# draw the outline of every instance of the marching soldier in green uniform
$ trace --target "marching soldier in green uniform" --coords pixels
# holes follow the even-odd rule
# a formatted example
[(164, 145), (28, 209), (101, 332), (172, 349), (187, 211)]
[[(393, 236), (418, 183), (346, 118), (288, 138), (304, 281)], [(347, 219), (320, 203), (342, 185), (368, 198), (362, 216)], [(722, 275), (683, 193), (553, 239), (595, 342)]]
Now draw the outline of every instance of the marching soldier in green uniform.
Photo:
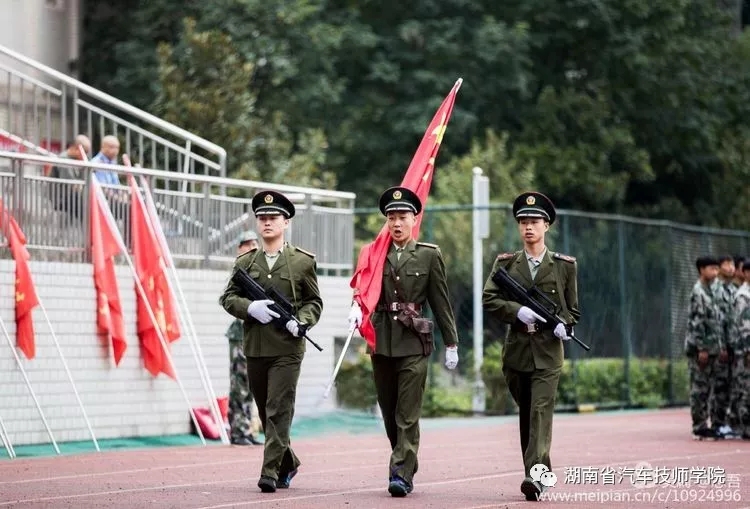
[[(230, 359), (230, 385), (228, 401), (228, 417), (230, 428), (230, 440), (233, 445), (261, 445), (256, 436), (260, 429), (260, 423), (258, 418), (254, 415), (256, 410), (249, 384), (247, 369), (247, 362), (243, 348), (243, 320), (235, 319), (228, 329), (226, 335), (229, 341)], [(258, 248), (258, 241), (257, 234), (253, 231), (246, 231), (240, 235), (238, 245), (238, 256)]]
[[(541, 193), (527, 192), (517, 197), (513, 205), (513, 213), (518, 223), (523, 249), (513, 253), (505, 253), (497, 256), (483, 291), (483, 305), (486, 310), (510, 326), (502, 354), (503, 372), (512, 396), (519, 408), (520, 441), (525, 471), (521, 489), (527, 500), (537, 501), (545, 487), (531, 477), (531, 468), (540, 463), (551, 471), (550, 451), (552, 436), (552, 425), (558, 385), (562, 369), (564, 356), (563, 341), (571, 338), (573, 325), (580, 319), (577, 288), (577, 266), (575, 258), (548, 250), (545, 244), (545, 234), (556, 219), (556, 210), (551, 200)], [(544, 319), (527, 307), (510, 300), (491, 279), (501, 265), (526, 290), (534, 286), (560, 309), (559, 316), (568, 324), (547, 324)]]
[(256, 217), (256, 229), (262, 238), (260, 247), (237, 257), (233, 271), (242, 268), (266, 290), (274, 288), (292, 304), (295, 318), (279, 328), (274, 321), (280, 315), (268, 307), (275, 303), (270, 300), (249, 300), (231, 278), (219, 300), (221, 305), (229, 314), (244, 321), (244, 351), (247, 361), (250, 388), (255, 398), (265, 435), (264, 457), (258, 486), (264, 493), (275, 492), (277, 488), (288, 488), (301, 463), (290, 445), (290, 430), (296, 402), (296, 389), (306, 348), (304, 333), (318, 323), (322, 312), (323, 304), (319, 291), (315, 255), (284, 241), (284, 234), (295, 214), (295, 208), (291, 201), (282, 194), (272, 191), (261, 191), (252, 199), (252, 207)]
[[(424, 307), (428, 303), (440, 328), (446, 349), (446, 367), (453, 370), (458, 362), (456, 325), (448, 291), (445, 263), (438, 246), (417, 241), (412, 238), (412, 229), (422, 208), (421, 201), (415, 193), (405, 187), (392, 187), (380, 196), (379, 208), (386, 217), (392, 241), (384, 267), (382, 289), (378, 304), (371, 317), (376, 334), (376, 348), (371, 354), (377, 397), (392, 450), (389, 465), (389, 493), (395, 497), (402, 497), (413, 491), (413, 477), (418, 469), (418, 455), (420, 432), (419, 424), (429, 362), (434, 345), (434, 323), (423, 316)], [(355, 301), (349, 315), (350, 326), (358, 326), (362, 320), (362, 313)]]

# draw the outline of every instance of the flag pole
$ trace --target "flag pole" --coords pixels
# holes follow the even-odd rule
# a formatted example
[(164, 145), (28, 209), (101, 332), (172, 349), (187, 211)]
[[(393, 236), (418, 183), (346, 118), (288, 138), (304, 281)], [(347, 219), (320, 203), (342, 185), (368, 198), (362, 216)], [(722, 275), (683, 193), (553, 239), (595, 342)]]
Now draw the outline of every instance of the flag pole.
[[(163, 252), (167, 258), (166, 262), (174, 279), (174, 288), (171, 280), (167, 277), (167, 282), (172, 292), (179, 294), (179, 303), (178, 308), (188, 326), (189, 332), (194, 341), (194, 356), (207, 391), (209, 400), (209, 405), (215, 418), (220, 425), (220, 431), (222, 442), (227, 445), (230, 441), (223, 424), (223, 419), (221, 414), (205, 360), (191, 314), (189, 310), (186, 298), (181, 286), (171, 252), (162, 229), (149, 187), (142, 174), (141, 180), (146, 196), (146, 207), (151, 217), (151, 222), (156, 233), (157, 239), (161, 246)], [(173, 291), (176, 286), (177, 292)]]
[(323, 395), (323, 399), (327, 399), (331, 391), (335, 381), (336, 376), (339, 371), (342, 364), (350, 343), (353, 337), (356, 327), (351, 327), (347, 338), (332, 375), (328, 385), (325, 390)]
[(9, 434), (8, 434), (3, 421), (0, 416), (0, 438), (7, 453), (10, 458), (13, 459), (16, 457), (15, 451), (10, 440)]
[[(152, 232), (161, 246), (161, 251), (168, 260), (161, 259), (160, 264), (163, 271), (168, 263), (170, 267), (185, 308), (184, 313), (182, 307), (178, 305), (178, 313), (186, 315), (188, 319), (183, 318), (183, 324), (189, 321), (188, 342), (199, 372), (202, 384), (207, 395), (209, 408), (219, 428), (222, 443), (228, 444), (229, 440), (211, 383), (195, 330), (184, 295), (181, 289), (169, 248), (165, 241), (161, 227), (154, 209), (149, 190), (141, 175), (144, 192), (146, 197), (144, 209), (148, 211), (150, 217), (147, 221)], [(168, 276), (166, 280), (172, 295), (176, 293)], [(131, 166), (129, 158), (125, 153), (123, 160), (126, 166)]]
[(103, 207), (106, 213), (106, 219), (110, 228), (116, 233), (116, 239), (130, 269), (136, 284), (139, 294), (144, 301), (150, 319), (154, 327), (168, 361), (174, 372), (176, 381), (181, 392), (187, 404), (190, 416), (203, 445), (205, 446), (206, 442), (195, 415), (186, 392), (179, 378), (177, 367), (173, 362), (172, 357), (167, 344), (163, 336), (150, 304), (147, 299), (136, 270), (133, 264), (118, 228), (114, 224), (114, 219), (108, 205), (105, 197), (98, 183), (94, 174), (92, 172), (91, 177), (91, 184), (94, 188), (98, 205)]
[(83, 417), (85, 421), (97, 452), (101, 452), (99, 446), (89, 419), (77, 389), (56, 335), (53, 328), (45, 307), (41, 299), (38, 295), (37, 298), (39, 304), (49, 328), (55, 345), (66, 373), (74, 392), (77, 401), (81, 409)]
[(56, 452), (59, 456), (60, 451), (56, 441), (51, 430), (34, 391), (31, 385), (21, 361), (12, 342), (9, 334), (6, 328), (4, 321), (0, 317), (0, 324), (9, 346), (23, 377), (42, 420)]

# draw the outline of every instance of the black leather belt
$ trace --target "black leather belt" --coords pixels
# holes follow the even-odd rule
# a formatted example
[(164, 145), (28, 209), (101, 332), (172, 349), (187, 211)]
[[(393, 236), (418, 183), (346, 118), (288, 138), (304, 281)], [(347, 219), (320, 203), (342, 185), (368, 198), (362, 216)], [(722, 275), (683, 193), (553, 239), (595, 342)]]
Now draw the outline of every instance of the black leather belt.
[(381, 311), (398, 312), (407, 309), (412, 309), (418, 313), (422, 311), (422, 304), (412, 303), (393, 302), (389, 305), (381, 305), (377, 306), (376, 310)]
[(528, 325), (524, 323), (517, 319), (511, 326), (511, 330), (514, 331), (529, 334), (536, 334), (540, 333), (545, 330), (550, 330), (550, 328), (545, 326), (547, 324), (544, 324), (537, 322)]

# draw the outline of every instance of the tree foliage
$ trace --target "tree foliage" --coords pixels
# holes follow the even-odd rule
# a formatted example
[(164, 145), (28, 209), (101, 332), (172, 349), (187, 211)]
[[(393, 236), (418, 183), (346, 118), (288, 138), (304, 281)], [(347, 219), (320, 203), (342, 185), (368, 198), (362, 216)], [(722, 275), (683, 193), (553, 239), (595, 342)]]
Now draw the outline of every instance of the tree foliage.
[[(711, 225), (749, 228), (747, 178), (750, 123), (750, 63), (747, 36), (739, 30), (750, 16), (739, 0), (652, 2), (648, 0), (419, 0), (415, 2), (323, 0), (217, 0), (210, 2), (163, 0), (92, 0), (87, 8), (84, 71), (86, 81), (142, 108), (167, 107), (172, 119), (236, 153), (231, 168), (239, 176), (341, 188), (358, 193), (359, 206), (374, 206), (381, 191), (400, 181), (431, 117), (457, 77), (465, 78), (442, 145), (438, 170), (452, 168), (490, 140), (488, 132), (500, 133), (506, 155), (495, 166), (510, 165), (506, 173), (531, 172), (534, 184), (562, 207), (625, 213)], [(182, 27), (185, 16), (195, 18), (194, 33), (230, 40), (235, 60), (249, 66), (231, 70), (226, 83), (216, 82), (218, 89), (236, 90), (236, 98), (197, 88), (188, 68), (211, 74), (206, 60), (189, 62)], [(225, 115), (244, 130), (231, 135), (229, 127), (198, 125), (188, 96), (193, 93), (207, 101), (208, 119)], [(217, 112), (218, 106), (247, 102), (246, 111)], [(160, 79), (159, 44), (172, 47), (171, 61), (162, 51)], [(168, 73), (178, 73), (179, 82), (165, 83)], [(468, 186), (469, 176), (457, 177), (456, 186)], [(247, 90), (238, 91), (243, 79)]]

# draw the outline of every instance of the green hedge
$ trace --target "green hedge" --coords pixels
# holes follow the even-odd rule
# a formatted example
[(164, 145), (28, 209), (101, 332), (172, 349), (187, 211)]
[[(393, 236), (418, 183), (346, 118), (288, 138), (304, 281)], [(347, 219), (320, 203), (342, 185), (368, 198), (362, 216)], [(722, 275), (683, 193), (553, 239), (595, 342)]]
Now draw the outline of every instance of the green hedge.
[[(631, 358), (629, 368), (629, 382), (625, 380), (624, 358), (596, 358), (579, 360), (574, 363), (569, 359), (565, 360), (559, 386), (557, 403), (560, 408), (584, 404), (621, 405), (625, 403), (627, 395), (626, 390), (629, 389), (629, 406), (655, 408), (671, 404), (686, 404), (688, 400), (688, 375), (687, 364), (684, 359), (677, 359), (672, 362), (672, 371), (670, 375), (670, 362), (665, 359)], [(502, 373), (502, 348), (500, 344), (494, 344), (486, 349), (482, 369), (482, 376), (487, 390), (486, 401), (487, 413), (504, 414), (515, 412), (516, 407), (507, 389), (507, 385)], [(670, 401), (670, 376), (672, 380), (673, 397)]]
[[(669, 360), (630, 358), (629, 379), (627, 386), (624, 374), (624, 360), (620, 358), (596, 358), (579, 360), (573, 364), (569, 359), (565, 361), (558, 391), (558, 406), (562, 408), (583, 404), (622, 405), (629, 385), (630, 406), (654, 408), (670, 404), (688, 404), (688, 376), (687, 365), (684, 359), (676, 359), (672, 364), (672, 373), (674, 398), (670, 400), (670, 365)], [(372, 410), (377, 403), (369, 356), (361, 352), (356, 362), (343, 362), (337, 378), (337, 401), (340, 406), (346, 408)], [(486, 389), (486, 413), (494, 415), (515, 413), (516, 407), (508, 391), (502, 372), (502, 347), (498, 342), (485, 349), (482, 370), (482, 376)], [(423, 416), (463, 415), (471, 412), (471, 390), (434, 385), (428, 389), (423, 407)]]

